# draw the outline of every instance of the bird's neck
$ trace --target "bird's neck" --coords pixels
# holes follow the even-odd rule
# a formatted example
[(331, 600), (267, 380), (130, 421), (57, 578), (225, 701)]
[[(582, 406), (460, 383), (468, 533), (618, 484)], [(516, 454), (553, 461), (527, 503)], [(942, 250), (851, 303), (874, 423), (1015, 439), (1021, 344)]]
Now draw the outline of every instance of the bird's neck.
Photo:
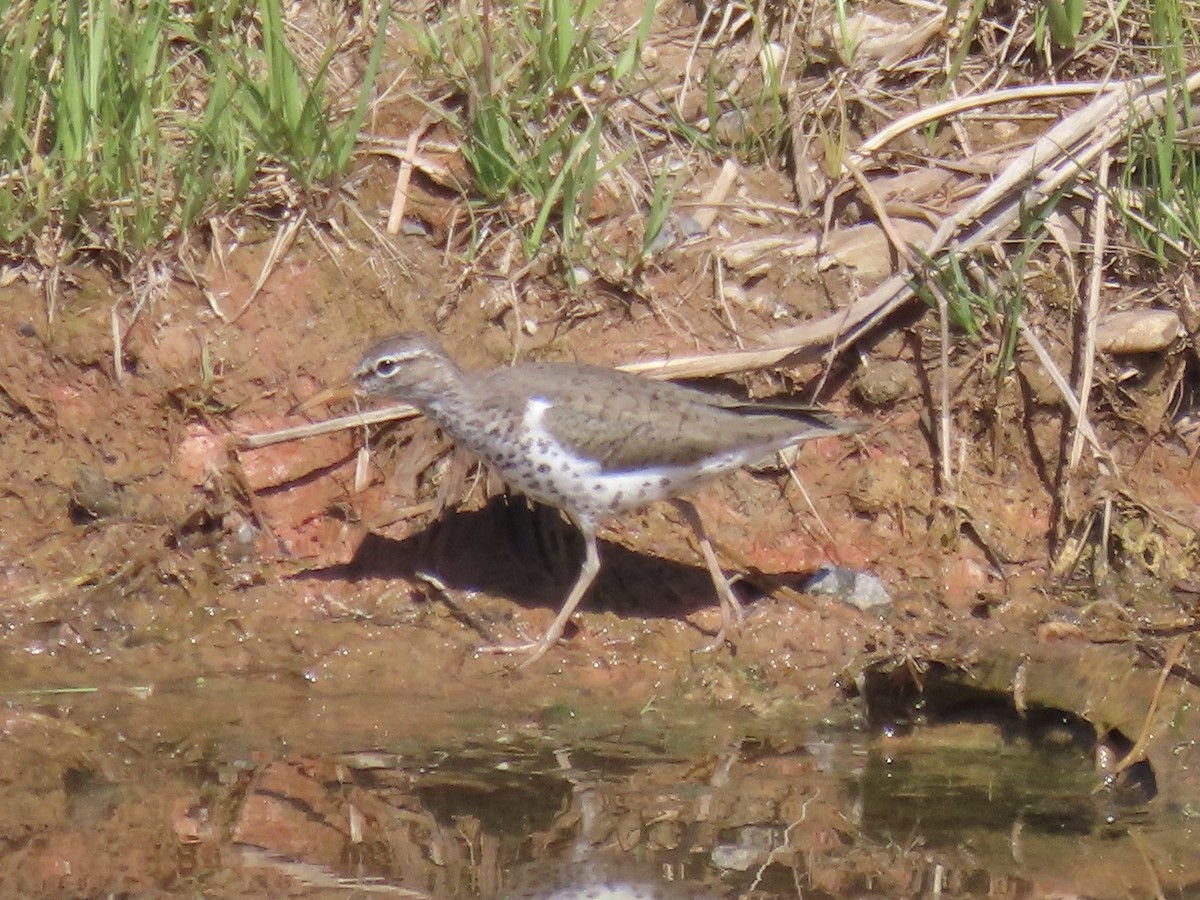
[(444, 427), (448, 424), (471, 418), (483, 399), (479, 395), (480, 389), (474, 379), (454, 365), (450, 364), (437, 370), (422, 385), (412, 401), (428, 415)]

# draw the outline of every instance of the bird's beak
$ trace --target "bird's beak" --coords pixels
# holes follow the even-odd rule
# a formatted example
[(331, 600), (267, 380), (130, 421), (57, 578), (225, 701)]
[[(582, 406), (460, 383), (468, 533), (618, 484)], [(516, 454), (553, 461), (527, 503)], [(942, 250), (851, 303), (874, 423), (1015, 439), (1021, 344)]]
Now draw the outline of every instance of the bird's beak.
[(294, 415), (307, 413), (316, 408), (327, 406), (333, 402), (352, 398), (356, 392), (356, 384), (352, 381), (346, 381), (340, 384), (335, 385), (320, 392), (293, 407), (288, 414)]

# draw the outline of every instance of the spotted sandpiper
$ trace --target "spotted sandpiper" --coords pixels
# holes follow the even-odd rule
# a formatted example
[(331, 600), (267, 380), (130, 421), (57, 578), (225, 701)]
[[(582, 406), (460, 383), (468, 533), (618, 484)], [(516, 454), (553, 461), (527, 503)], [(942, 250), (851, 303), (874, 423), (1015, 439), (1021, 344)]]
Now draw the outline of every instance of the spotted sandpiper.
[(852, 432), (860, 427), (807, 408), (741, 400), (597, 366), (566, 363), (527, 363), (478, 371), (462, 371), (430, 335), (406, 332), (381, 340), (364, 353), (350, 380), (301, 404), (306, 409), (351, 392), (411, 404), (432, 419), (456, 442), (489, 464), (509, 487), (538, 502), (561, 509), (584, 536), (586, 558), (553, 623), (539, 640), (520, 645), (491, 648), (504, 652), (531, 652), (522, 667), (540, 659), (557, 641), (600, 569), (596, 531), (602, 519), (670, 499), (693, 529), (721, 604), (721, 627), (709, 647), (721, 646), (730, 628), (742, 619), (742, 608), (720, 567), (695, 506), (677, 496), (708, 480), (809, 439)]

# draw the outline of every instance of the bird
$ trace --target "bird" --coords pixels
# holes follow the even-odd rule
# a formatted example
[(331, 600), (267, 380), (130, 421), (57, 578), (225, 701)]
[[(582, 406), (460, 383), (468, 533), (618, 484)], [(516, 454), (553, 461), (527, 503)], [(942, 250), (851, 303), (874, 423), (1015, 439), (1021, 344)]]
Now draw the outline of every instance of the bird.
[(603, 521), (663, 500), (673, 503), (694, 533), (721, 605), (721, 627), (705, 650), (723, 645), (731, 628), (743, 621), (743, 609), (721, 568), (695, 505), (680, 496), (715, 478), (809, 439), (857, 432), (862, 426), (807, 406), (740, 399), (596, 365), (561, 362), (528, 362), (479, 370), (463, 370), (428, 332), (406, 332), (386, 337), (366, 349), (348, 381), (315, 395), (299, 407), (307, 410), (348, 394), (410, 404), (438, 425), (456, 443), (490, 466), (508, 487), (534, 501), (561, 510), (583, 536), (585, 557), (554, 621), (538, 640), (486, 649), (509, 653), (530, 653), (519, 666), (526, 667), (540, 659), (558, 642), (576, 609), (601, 569), (596, 530)]

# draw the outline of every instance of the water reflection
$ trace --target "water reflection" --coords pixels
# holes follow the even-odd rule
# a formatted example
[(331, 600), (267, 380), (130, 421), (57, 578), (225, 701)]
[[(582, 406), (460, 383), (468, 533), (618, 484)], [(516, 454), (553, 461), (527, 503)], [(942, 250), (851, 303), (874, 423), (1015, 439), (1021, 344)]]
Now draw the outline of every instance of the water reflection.
[[(673, 735), (629, 728), (633, 738), (580, 737), (555, 724), (532, 731), (487, 734), (448, 709), (443, 723), (393, 698), (363, 695), (317, 698), (296, 684), (230, 682), (199, 687), (182, 685), (145, 696), (103, 691), (87, 696), (28, 698), (8, 705), (3, 743), (5, 851), (0, 856), (0, 875), (9, 895), (40, 896), (115, 892), (228, 896), (333, 895), (329, 891), (440, 898), (698, 897), (974, 896), (1182, 896), (1196, 887), (1200, 854), (1183, 818), (1112, 809), (1098, 793), (1090, 754), (1070, 741), (1047, 747), (1019, 739), (986, 722), (875, 739), (799, 726), (794, 740), (746, 736), (731, 740), (696, 714), (687, 754)], [(449, 741), (455, 721), (467, 737)]]

